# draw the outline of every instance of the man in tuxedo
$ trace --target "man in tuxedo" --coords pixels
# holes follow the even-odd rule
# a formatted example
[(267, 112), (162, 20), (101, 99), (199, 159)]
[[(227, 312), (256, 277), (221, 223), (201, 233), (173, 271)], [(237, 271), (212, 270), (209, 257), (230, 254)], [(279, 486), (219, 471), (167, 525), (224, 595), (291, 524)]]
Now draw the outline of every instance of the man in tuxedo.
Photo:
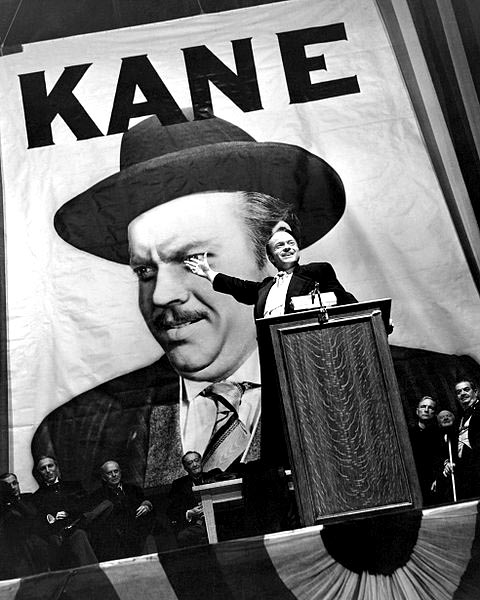
[(277, 230), (269, 240), (266, 247), (269, 260), (277, 270), (275, 277), (270, 276), (259, 282), (244, 280), (214, 271), (208, 263), (207, 252), (201, 257), (191, 257), (184, 261), (192, 272), (209, 280), (215, 291), (231, 294), (236, 300), (242, 303), (255, 305), (254, 312), (256, 318), (276, 316), (292, 312), (291, 299), (295, 296), (305, 295), (314, 292), (316, 288), (320, 293), (329, 292), (334, 292), (338, 304), (347, 304), (356, 302), (355, 297), (344, 289), (336, 277), (333, 267), (328, 263), (312, 263), (305, 265), (299, 265), (300, 253), (297, 241), (291, 232), (287, 230)]
[(152, 503), (144, 498), (143, 490), (136, 486), (122, 482), (122, 471), (117, 461), (109, 460), (99, 467), (103, 485), (89, 497), (90, 510), (87, 514), (90, 522), (89, 532), (92, 546), (99, 561), (114, 560), (142, 554), (147, 536), (153, 525), (151, 517), (153, 509)]
[(458, 402), (462, 410), (462, 415), (459, 426), (458, 435), (458, 457), (455, 472), (459, 499), (466, 499), (480, 496), (480, 404), (477, 385), (473, 381), (461, 380), (455, 386), (455, 391)]
[(39, 482), (39, 488), (33, 495), (33, 499), (38, 515), (38, 533), (48, 544), (49, 565), (52, 570), (86, 565), (98, 562), (95, 554), (91, 546), (86, 532), (81, 526), (81, 522), (86, 505), (86, 497), (83, 489), (78, 482), (62, 480), (56, 459), (50, 456), (40, 457), (35, 467)]
[(122, 139), (120, 172), (97, 184), (60, 208), (55, 217), (55, 228), (61, 237), (76, 248), (121, 264), (130, 264), (138, 279), (140, 309), (147, 326), (165, 354), (153, 364), (113, 379), (76, 397), (49, 414), (39, 426), (32, 441), (32, 455), (53, 454), (59, 459), (65, 479), (79, 479), (93, 489), (94, 466), (115, 455), (124, 467), (125, 481), (149, 488), (169, 483), (181, 475), (181, 457), (188, 448), (210, 456), (211, 442), (224, 405), (204, 392), (211, 384), (224, 381), (241, 386), (245, 393), (231, 411), (248, 437), (234, 460), (257, 459), (259, 444), (254, 435), (260, 418), (260, 375), (255, 326), (249, 306), (239, 306), (233, 298), (214, 293), (210, 286), (190, 273), (183, 260), (208, 251), (215, 269), (227, 270), (244, 279), (263, 280), (269, 271), (264, 249), (274, 227), (293, 207), (303, 228), (305, 246), (314, 243), (333, 227), (345, 210), (345, 194), (340, 178), (322, 159), (294, 145), (257, 141), (233, 124), (216, 118), (165, 126), (154, 116), (127, 130)]
[(191, 546), (208, 543), (205, 521), (202, 505), (195, 496), (192, 490), (193, 485), (199, 485), (213, 481), (220, 471), (203, 472), (202, 457), (198, 452), (189, 451), (182, 458), (182, 465), (188, 474), (173, 481), (169, 495), (169, 501), (167, 509), (167, 514), (173, 527), (179, 547)]

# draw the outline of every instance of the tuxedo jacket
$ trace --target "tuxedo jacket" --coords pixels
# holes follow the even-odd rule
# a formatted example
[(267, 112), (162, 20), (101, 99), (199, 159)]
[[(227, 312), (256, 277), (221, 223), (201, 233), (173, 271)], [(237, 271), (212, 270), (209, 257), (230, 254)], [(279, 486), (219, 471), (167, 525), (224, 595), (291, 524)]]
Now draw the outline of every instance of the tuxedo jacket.
[(468, 436), (472, 451), (480, 454), (480, 401), (475, 404), (473, 409), (468, 428)]
[(468, 437), (471, 448), (464, 446), (461, 457), (458, 457), (455, 471), (457, 486), (457, 495), (460, 500), (467, 499), (480, 496), (480, 402), (478, 402), (473, 409), (468, 427)]
[[(459, 457), (459, 463), (479, 471), (478, 478), (480, 486), (480, 402), (477, 402), (472, 411), (470, 420), (468, 426), (468, 439), (471, 447), (464, 446), (461, 459)], [(463, 415), (462, 421), (465, 417)]]
[[(337, 298), (337, 304), (347, 304), (357, 302), (354, 296), (345, 290), (338, 280), (331, 264), (327, 263), (311, 263), (304, 265), (297, 265), (294, 270), (287, 291), (285, 306), (285, 314), (293, 311), (290, 305), (292, 297), (305, 295), (311, 292), (317, 282), (320, 293), (334, 292)], [(213, 287), (216, 291), (232, 295), (238, 301), (245, 304), (254, 305), (254, 318), (263, 318), (267, 296), (275, 281), (275, 277), (268, 277), (260, 282), (244, 280), (219, 273), (214, 277)]]

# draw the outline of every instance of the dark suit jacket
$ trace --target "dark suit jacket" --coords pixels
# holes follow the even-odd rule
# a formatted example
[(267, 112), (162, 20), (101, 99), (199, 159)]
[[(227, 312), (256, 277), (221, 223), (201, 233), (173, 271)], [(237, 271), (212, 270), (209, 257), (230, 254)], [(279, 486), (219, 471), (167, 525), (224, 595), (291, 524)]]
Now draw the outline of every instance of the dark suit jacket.
[[(41, 485), (37, 491), (33, 494), (32, 499), (37, 510), (39, 522), (38, 525), (38, 533), (45, 537), (54, 534), (60, 534), (63, 528), (79, 517), (85, 508), (85, 503), (86, 495), (80, 483), (73, 481), (66, 481), (60, 480), (57, 485), (51, 486)], [(50, 525), (47, 519), (48, 514), (55, 516), (58, 511), (64, 511), (68, 513), (68, 518), (60, 520)]]
[(417, 423), (409, 431), (411, 444), (422, 493), (424, 505), (431, 505), (437, 500), (431, 490), (432, 483), (437, 479), (438, 473), (442, 471), (444, 461), (442, 440), (440, 431), (436, 422), (421, 430)]
[(473, 409), (470, 421), (468, 427), (468, 437), (471, 447), (464, 446), (462, 453), (457, 462), (456, 475), (459, 499), (466, 499), (480, 496), (480, 402), (477, 402)]
[(152, 512), (136, 519), (136, 510), (145, 499), (143, 492), (139, 487), (122, 482), (122, 490), (117, 494), (109, 486), (103, 485), (88, 497), (89, 511), (107, 500), (112, 504), (91, 522), (89, 528), (92, 546), (99, 561), (119, 559), (137, 555), (141, 553), (147, 536), (152, 526)]
[[(193, 480), (188, 474), (182, 477), (173, 481), (169, 495), (169, 500), (167, 510), (167, 514), (176, 532), (190, 526), (186, 519), (186, 511), (196, 506), (199, 502), (192, 490)], [(203, 474), (202, 480), (198, 484), (210, 482), (214, 480), (216, 474), (221, 472), (217, 469)]]
[(39, 538), (37, 533), (38, 527), (37, 511), (32, 500), (33, 494), (25, 493), (17, 500), (1, 503), (0, 512), (0, 579), (7, 579), (26, 576), (45, 571), (49, 569), (47, 550), (48, 546), (46, 542)]
[[(305, 295), (311, 292), (314, 288), (315, 283), (319, 284), (320, 293), (332, 292), (336, 294), (338, 304), (347, 304), (357, 302), (354, 296), (345, 290), (337, 279), (333, 267), (328, 263), (310, 263), (305, 265), (297, 265), (294, 271), (287, 291), (285, 307), (285, 313), (293, 312), (290, 306), (291, 297)], [(268, 294), (275, 280), (273, 277), (267, 277), (261, 282), (248, 281), (218, 273), (213, 282), (213, 288), (217, 291), (232, 295), (238, 302), (255, 305), (254, 312), (255, 318), (262, 318)]]
[(468, 436), (472, 451), (476, 453), (480, 453), (480, 401), (478, 401), (473, 408), (472, 415), (469, 423), (468, 430)]

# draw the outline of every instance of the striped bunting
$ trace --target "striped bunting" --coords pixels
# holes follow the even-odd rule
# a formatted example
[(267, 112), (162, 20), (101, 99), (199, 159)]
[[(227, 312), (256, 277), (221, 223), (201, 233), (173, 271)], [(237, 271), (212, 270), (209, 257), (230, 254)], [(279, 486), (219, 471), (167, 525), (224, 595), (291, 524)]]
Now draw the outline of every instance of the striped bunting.
[[(261, 537), (238, 540), (122, 560), (0, 583), (0, 600), (186, 600), (478, 600), (480, 596), (480, 532), (477, 501), (427, 510), (410, 521), (418, 524), (414, 535), (403, 536), (401, 527), (385, 527), (386, 536), (379, 529), (377, 544), (372, 536), (366, 536), (365, 547), (359, 546), (358, 524), (352, 524), (352, 543), (342, 541), (335, 550), (327, 533), (337, 531), (330, 526), (313, 527)], [(363, 520), (364, 532), (375, 524), (372, 519)], [(396, 551), (404, 542), (408, 538), (408, 552)], [(378, 567), (384, 554), (388, 568), (382, 570)], [(399, 561), (396, 569), (392, 565), (392, 559)], [(355, 568), (355, 553), (358, 559), (359, 568)], [(399, 518), (392, 514), (392, 522)]]

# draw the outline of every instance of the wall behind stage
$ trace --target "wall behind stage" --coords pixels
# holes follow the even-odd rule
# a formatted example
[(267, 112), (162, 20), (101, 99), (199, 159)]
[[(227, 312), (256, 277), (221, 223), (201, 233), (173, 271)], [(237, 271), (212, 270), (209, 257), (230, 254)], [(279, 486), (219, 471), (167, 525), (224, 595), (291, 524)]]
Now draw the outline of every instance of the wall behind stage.
[[(245, 112), (214, 86), (210, 86), (214, 114), (240, 126), (258, 141), (275, 141), (298, 145), (325, 159), (340, 175), (346, 188), (347, 208), (340, 222), (322, 239), (304, 251), (303, 261), (324, 260), (333, 263), (340, 281), (360, 299), (392, 297), (395, 328), (390, 340), (393, 344), (447, 353), (468, 354), (480, 360), (480, 315), (478, 298), (425, 147), (389, 42), (373, 0), (316, 1), (299, 0), (150, 25), (27, 45), (22, 53), (6, 56), (0, 60), (0, 134), (5, 224), (8, 353), (12, 469), (18, 473), (25, 490), (36, 487), (31, 474), (30, 440), (39, 423), (49, 412), (80, 393), (114, 377), (153, 362), (162, 352), (148, 331), (137, 308), (137, 282), (130, 269), (84, 253), (62, 242), (53, 228), (53, 215), (64, 203), (102, 179), (118, 171), (121, 134), (106, 135), (123, 58), (146, 55), (180, 108), (192, 105), (182, 49), (204, 45), (235, 73), (232, 40), (251, 39), (262, 107)], [(51, 91), (67, 66), (89, 64), (73, 93), (103, 135), (79, 141), (59, 115), (52, 122), (53, 144), (29, 148), (19, 75), (44, 71), (47, 92)], [(310, 60), (305, 88), (318, 91), (323, 83), (344, 78), (357, 78), (359, 92), (291, 100), (277, 33), (315, 29), (305, 51)], [(318, 29), (343, 23), (347, 39), (331, 39), (331, 29)], [(138, 88), (133, 103), (146, 101)], [(129, 127), (142, 119), (130, 119)]]

